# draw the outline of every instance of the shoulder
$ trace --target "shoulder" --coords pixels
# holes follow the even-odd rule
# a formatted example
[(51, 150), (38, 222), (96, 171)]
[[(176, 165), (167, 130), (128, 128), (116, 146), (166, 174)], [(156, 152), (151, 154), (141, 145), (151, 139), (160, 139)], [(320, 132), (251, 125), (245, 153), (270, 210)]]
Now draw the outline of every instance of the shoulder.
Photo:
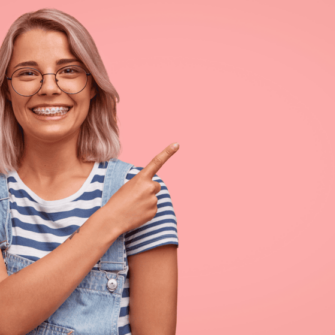
[[(117, 165), (122, 171), (126, 172), (124, 182), (125, 183), (130, 180), (137, 175), (140, 171), (144, 169), (144, 167), (136, 166), (130, 163), (122, 161), (118, 159), (113, 158), (108, 161), (103, 162), (99, 164), (99, 168), (106, 170), (108, 169), (108, 166), (115, 165)], [(166, 186), (161, 178), (160, 178), (156, 173), (152, 179), (152, 180), (161, 183), (161, 187), (166, 190)]]
[(143, 170), (143, 167), (134, 166), (134, 164), (129, 170), (127, 174), (126, 179), (129, 180), (133, 178), (135, 176), (142, 170)]
[[(143, 167), (133, 166), (129, 169), (129, 170), (126, 176), (125, 181), (126, 182), (130, 180), (134, 177), (142, 170), (143, 170)], [(156, 173), (152, 179), (154, 181), (161, 183), (161, 187), (163, 183), (166, 188), (166, 186), (161, 178), (160, 178)]]
[[(140, 227), (126, 233), (125, 237), (126, 245), (126, 251), (128, 256), (134, 255), (160, 246), (170, 244), (179, 245), (177, 229), (177, 221), (170, 194), (167, 187), (161, 178), (157, 174), (151, 179), (161, 184), (161, 190), (156, 194), (157, 200), (157, 212), (154, 218)], [(133, 166), (129, 171), (125, 179), (125, 183), (131, 179), (143, 169), (143, 167)]]

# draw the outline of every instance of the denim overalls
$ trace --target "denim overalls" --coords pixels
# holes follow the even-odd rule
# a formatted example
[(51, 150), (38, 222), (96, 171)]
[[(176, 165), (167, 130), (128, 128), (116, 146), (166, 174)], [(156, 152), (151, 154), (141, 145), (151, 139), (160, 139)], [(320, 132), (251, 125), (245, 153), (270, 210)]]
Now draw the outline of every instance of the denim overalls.
[[(118, 335), (118, 323), (122, 293), (128, 270), (127, 263), (124, 259), (124, 233), (109, 247), (98, 263), (100, 270), (91, 270), (67, 299), (50, 317), (26, 335), (56, 335), (60, 334), (77, 335)], [(12, 228), (9, 196), (6, 175), (0, 173), (0, 246), (6, 265), (8, 276), (33, 263), (33, 261), (7, 252), (12, 242)], [(102, 207), (109, 199), (124, 183), (125, 178), (132, 165), (116, 159), (111, 159), (108, 164), (105, 177), (102, 198)]]

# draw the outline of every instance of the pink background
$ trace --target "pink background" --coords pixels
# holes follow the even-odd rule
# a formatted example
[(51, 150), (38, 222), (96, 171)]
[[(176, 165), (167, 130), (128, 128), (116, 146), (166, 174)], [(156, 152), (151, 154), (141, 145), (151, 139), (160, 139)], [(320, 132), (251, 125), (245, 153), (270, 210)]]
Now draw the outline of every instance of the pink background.
[(118, 108), (123, 149), (120, 159), (142, 167), (170, 143), (178, 141), (181, 149), (158, 173), (170, 190), (177, 217), (180, 242), (179, 253), (179, 294), (177, 334), (282, 335), (335, 334), (335, 252), (334, 247), (335, 227), (335, 102), (334, 95), (335, 61), (335, 2), (330, 0), (232, 1), (215, 0), (123, 1), (98, 0), (83, 2), (30, 0), (26, 1), (7, 1), (1, 4), (0, 36), (2, 40), (11, 23), (22, 13), (46, 7), (54, 7), (67, 12), (84, 24), (93, 36), (121, 100)]

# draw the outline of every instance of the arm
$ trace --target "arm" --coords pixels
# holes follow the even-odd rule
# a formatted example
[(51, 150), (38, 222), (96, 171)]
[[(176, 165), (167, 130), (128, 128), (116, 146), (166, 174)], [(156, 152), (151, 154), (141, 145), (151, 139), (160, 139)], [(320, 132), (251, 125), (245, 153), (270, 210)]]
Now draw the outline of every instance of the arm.
[[(119, 235), (119, 231), (109, 224), (104, 223), (108, 217), (103, 207), (97, 211), (72, 235), (63, 243), (47, 255), (34, 263), (9, 276), (5, 273), (4, 264), (0, 265), (0, 299), (0, 335), (25, 334), (33, 329), (50, 316), (69, 296)], [(1, 255), (0, 263), (4, 261)]]
[[(175, 335), (176, 329), (177, 297), (177, 248), (178, 244), (177, 223), (170, 195), (167, 187), (160, 177), (154, 175), (153, 180), (160, 184), (161, 190), (156, 194), (157, 200), (157, 213), (153, 219), (137, 229), (127, 232), (126, 236), (126, 249), (128, 257), (129, 271), (129, 319), (131, 330), (133, 335)], [(137, 167), (131, 171), (131, 175), (127, 176), (127, 179), (136, 174), (136, 170), (140, 171), (143, 168)]]
[(129, 272), (130, 297), (129, 304), (129, 318), (133, 335), (175, 335), (176, 330), (177, 312), (177, 283), (178, 279), (177, 262), (177, 250), (176, 245), (164, 245), (132, 256), (128, 256)]

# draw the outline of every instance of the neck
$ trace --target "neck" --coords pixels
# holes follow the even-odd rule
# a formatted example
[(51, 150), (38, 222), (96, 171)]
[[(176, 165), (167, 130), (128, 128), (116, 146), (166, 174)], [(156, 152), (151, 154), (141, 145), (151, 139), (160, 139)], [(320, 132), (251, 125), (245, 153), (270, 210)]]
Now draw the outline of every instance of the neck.
[(68, 138), (59, 141), (47, 142), (40, 141), (25, 134), (24, 143), (24, 152), (17, 172), (22, 180), (27, 178), (41, 184), (50, 184), (69, 177), (77, 175), (86, 175), (88, 170), (93, 166), (94, 162), (85, 162), (81, 159), (77, 157), (77, 142), (79, 133), (77, 133)]

